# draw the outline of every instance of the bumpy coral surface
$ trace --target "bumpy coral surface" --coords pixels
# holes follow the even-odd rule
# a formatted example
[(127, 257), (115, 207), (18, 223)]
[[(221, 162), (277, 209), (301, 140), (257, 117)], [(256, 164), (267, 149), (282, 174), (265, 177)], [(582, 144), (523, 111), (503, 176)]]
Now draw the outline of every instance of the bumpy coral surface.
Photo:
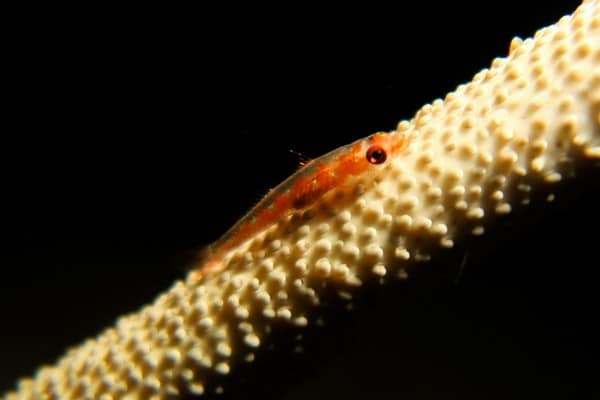
[(411, 121), (402, 121), (391, 135), (409, 143), (402, 152), (361, 174), (339, 190), (330, 190), (308, 207), (291, 211), (269, 226), (250, 235), (241, 243), (226, 251), (218, 265), (205, 273), (193, 273), (139, 312), (121, 318), (115, 326), (69, 351), (54, 365), (41, 368), (33, 378), (22, 379), (17, 392), (6, 395), (8, 399), (157, 399), (227, 391), (222, 379), (242, 364), (254, 361), (268, 344), (272, 331), (286, 325), (308, 330), (315, 322), (315, 314), (324, 293), (332, 287), (348, 299), (364, 285), (381, 277), (409, 278), (413, 267), (436, 257), (440, 249), (450, 248), (473, 235), (483, 235), (498, 218), (507, 218), (537, 192), (551, 190), (600, 159), (600, 3), (587, 0), (571, 16), (561, 19), (557, 24), (539, 31), (532, 40), (512, 40), (509, 57), (494, 60), (490, 68), (477, 73), (471, 83), (459, 86), (455, 92), (422, 108)]

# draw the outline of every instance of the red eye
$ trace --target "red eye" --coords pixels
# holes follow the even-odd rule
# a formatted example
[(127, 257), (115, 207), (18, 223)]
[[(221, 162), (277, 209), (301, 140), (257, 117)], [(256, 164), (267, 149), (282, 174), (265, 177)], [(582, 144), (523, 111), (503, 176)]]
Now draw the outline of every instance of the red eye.
[(382, 147), (378, 145), (373, 145), (368, 148), (366, 155), (366, 158), (369, 163), (374, 164), (380, 164), (386, 161), (387, 156), (386, 152), (383, 147)]

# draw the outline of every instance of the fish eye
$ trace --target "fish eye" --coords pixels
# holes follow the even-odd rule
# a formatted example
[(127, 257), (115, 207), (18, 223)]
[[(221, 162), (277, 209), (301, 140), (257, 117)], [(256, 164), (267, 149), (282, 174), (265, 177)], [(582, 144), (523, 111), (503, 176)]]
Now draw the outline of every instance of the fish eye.
[(366, 153), (366, 158), (369, 163), (374, 164), (380, 164), (386, 161), (387, 155), (385, 149), (379, 145), (373, 145), (368, 148), (368, 149)]

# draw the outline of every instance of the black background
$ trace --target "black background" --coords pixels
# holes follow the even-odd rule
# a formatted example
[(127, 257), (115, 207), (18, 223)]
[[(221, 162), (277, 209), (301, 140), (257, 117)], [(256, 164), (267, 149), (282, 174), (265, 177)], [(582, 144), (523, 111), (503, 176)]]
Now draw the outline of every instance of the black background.
[[(221, 10), (198, 9), (74, 10), (40, 9), (15, 11), (4, 51), (5, 114), (0, 145), (0, 270), (0, 391), (10, 388), (19, 376), (31, 374), (39, 364), (53, 362), (66, 348), (112, 324), (118, 315), (138, 309), (179, 278), (196, 250), (216, 239), (268, 190), (294, 171), (298, 161), (289, 148), (312, 157), (379, 130), (391, 130), (400, 119), (410, 118), (420, 106), (454, 89), (507, 50), (513, 35), (525, 37), (576, 8), (577, 2), (534, 2), (502, 1), (488, 4), (461, 2), (442, 8), (426, 3), (382, 7), (359, 5), (330, 10), (298, 3), (284, 8), (242, 9), (232, 4)], [(458, 284), (414, 291), (410, 296), (371, 303), (374, 311), (351, 323), (347, 335), (319, 344), (321, 356), (289, 383), (269, 393), (272, 398), (363, 398), (367, 393), (377, 398), (429, 399), (474, 398), (515, 398), (554, 393), (582, 393), (592, 388), (598, 372), (597, 316), (600, 280), (596, 248), (599, 222), (597, 178), (585, 181), (590, 188), (548, 208), (546, 218), (529, 217), (527, 225), (508, 227), (500, 242), (487, 242), (485, 251), (470, 261)]]

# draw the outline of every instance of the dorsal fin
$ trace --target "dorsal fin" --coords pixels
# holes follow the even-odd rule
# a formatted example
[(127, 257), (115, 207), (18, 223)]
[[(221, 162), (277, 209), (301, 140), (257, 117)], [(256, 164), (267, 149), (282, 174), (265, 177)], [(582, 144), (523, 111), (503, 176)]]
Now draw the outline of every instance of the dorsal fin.
[(288, 149), (290, 153), (291, 153), (297, 156), (299, 160), (299, 168), (301, 168), (303, 167), (311, 161), (313, 159), (307, 156), (302, 153), (292, 149)]

